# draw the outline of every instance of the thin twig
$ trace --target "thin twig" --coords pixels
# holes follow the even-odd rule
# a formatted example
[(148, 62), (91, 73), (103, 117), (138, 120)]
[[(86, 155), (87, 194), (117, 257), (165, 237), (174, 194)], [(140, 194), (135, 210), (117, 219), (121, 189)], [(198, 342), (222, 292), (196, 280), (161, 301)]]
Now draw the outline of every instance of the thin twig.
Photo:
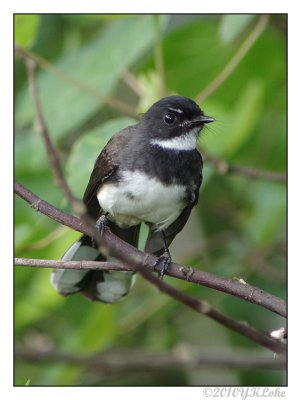
[(32, 52), (17, 45), (15, 45), (15, 52), (25, 59), (29, 59), (33, 61), (42, 68), (58, 78), (63, 81), (68, 83), (89, 95), (95, 98), (100, 102), (103, 102), (115, 109), (135, 118), (138, 118), (138, 115), (134, 107), (132, 107), (128, 104), (108, 95), (102, 95), (98, 91), (73, 77), (69, 74), (67, 74), (57, 67), (39, 55)]
[(135, 75), (131, 73), (132, 72), (127, 69), (124, 69), (122, 74), (121, 77), (124, 83), (136, 94), (140, 97), (142, 97), (144, 94), (143, 90), (138, 80), (135, 76)]
[(83, 203), (78, 201), (73, 194), (64, 176), (58, 155), (52, 143), (48, 130), (46, 122), (44, 118), (40, 101), (36, 80), (36, 62), (33, 57), (28, 56), (27, 51), (23, 52), (23, 48), (19, 50), (24, 58), (30, 86), (35, 108), (38, 122), (38, 127), (45, 144), (46, 150), (50, 161), (50, 165), (55, 178), (59, 187), (62, 191), (75, 212), (77, 214), (82, 218), (89, 227), (91, 237), (93, 237), (100, 250), (102, 247), (102, 239), (95, 227), (95, 224), (87, 214), (86, 209)]
[[(208, 287), (234, 296), (265, 308), (286, 318), (287, 312), (286, 302), (262, 290), (237, 279), (229, 279), (224, 277), (220, 277), (201, 270), (183, 266), (173, 263), (171, 263), (166, 274), (173, 277), (193, 283)], [(84, 221), (62, 211), (43, 200), (19, 183), (15, 183), (15, 193), (29, 204), (33, 209), (42, 213), (62, 224), (82, 233), (92, 236), (94, 231), (91, 226)], [(111, 255), (124, 261), (132, 258), (131, 262), (126, 263), (133, 268), (138, 264), (142, 263), (152, 271), (156, 259), (154, 256), (144, 253), (127, 243), (123, 241), (106, 229), (102, 238), (104, 246), (108, 248)], [(159, 271), (159, 265), (156, 270)]]
[(237, 165), (228, 163), (226, 160), (221, 159), (214, 155), (211, 155), (206, 152), (202, 150), (202, 155), (205, 162), (209, 163), (215, 167), (219, 174), (224, 175), (230, 173), (234, 173), (246, 176), (247, 177), (255, 179), (263, 179), (271, 181), (286, 183), (287, 179), (286, 175), (278, 172), (262, 170), (254, 168)]
[[(250, 326), (245, 322), (237, 321), (220, 312), (205, 301), (196, 299), (180, 291), (153, 275), (151, 271), (152, 267), (149, 262), (144, 264), (140, 262), (137, 262), (134, 255), (133, 261), (127, 257), (124, 261), (130, 265), (133, 265), (136, 271), (140, 272), (143, 277), (155, 286), (161, 291), (173, 298), (193, 309), (194, 311), (207, 316), (224, 326), (240, 334), (277, 353), (281, 354), (285, 353), (286, 346), (278, 340), (274, 339), (269, 335), (262, 332)], [(98, 263), (80, 261), (77, 265), (77, 269), (90, 269)], [(47, 260), (35, 260), (37, 263), (31, 261), (27, 264), (38, 266), (36, 264), (40, 264), (44, 267), (52, 266), (52, 261), (47, 263)], [(67, 266), (69, 268), (74, 268), (74, 263), (66, 262), (60, 263), (58, 262), (53, 264), (59, 268), (63, 268)], [(105, 263), (109, 267), (111, 263), (106, 263), (101, 262), (97, 264), (101, 267), (96, 269), (107, 269)], [(16, 265), (24, 265), (27, 260), (17, 259), (16, 261)], [(116, 264), (113, 262), (113, 269), (116, 270)], [(145, 257), (146, 262), (149, 258)]]
[(109, 270), (126, 271), (124, 270), (132, 271), (132, 269), (123, 264), (105, 261), (106, 262), (98, 261), (87, 261), (83, 260), (77, 261), (71, 261), (38, 259), (20, 258), (14, 258), (14, 265), (16, 266), (45, 268), (58, 269), (66, 269), (89, 270)]
[(228, 172), (233, 173), (239, 173), (240, 175), (244, 175), (249, 177), (252, 178), (259, 179), (263, 179), (271, 181), (281, 182), (285, 183), (287, 180), (287, 178), (285, 174), (280, 173), (272, 171), (258, 170), (258, 169), (242, 166), (230, 164), (228, 167)]
[(271, 339), (271, 336), (260, 331), (250, 326), (245, 322), (235, 320), (220, 312), (205, 301), (196, 299), (185, 293), (178, 290), (155, 276), (148, 270), (138, 265), (137, 269), (143, 277), (155, 286), (161, 291), (173, 298), (186, 305), (198, 313), (205, 315), (219, 323), (240, 334), (277, 353), (284, 354), (286, 351), (286, 346), (278, 340)]
[(286, 367), (286, 360), (281, 357), (269, 357), (254, 353), (254, 351), (245, 352), (237, 351), (227, 354), (211, 354), (201, 353), (192, 349), (187, 346), (168, 351), (158, 352), (137, 351), (133, 350), (127, 351), (109, 351), (104, 353), (88, 355), (82, 355), (58, 352), (54, 350), (44, 351), (36, 349), (26, 349), (17, 346), (15, 353), (16, 358), (27, 362), (42, 363), (64, 363), (83, 366), (90, 369), (91, 368), (99, 373), (125, 372), (125, 373), (138, 371), (142, 369), (147, 371), (160, 368), (172, 368), (176, 367), (191, 368), (234, 368), (250, 370), (255, 369), (284, 370)]
[(51, 168), (59, 187), (62, 191), (75, 212), (77, 214), (88, 224), (90, 228), (95, 241), (100, 249), (102, 245), (102, 239), (95, 227), (94, 221), (87, 215), (85, 207), (83, 203), (78, 201), (73, 194), (64, 176), (58, 155), (52, 143), (43, 114), (36, 81), (36, 62), (30, 58), (25, 58), (25, 62), (29, 81), (37, 117), (39, 130), (44, 142), (49, 159)]
[(258, 23), (245, 40), (234, 55), (219, 74), (218, 74), (216, 78), (211, 81), (196, 97), (196, 101), (199, 103), (203, 103), (206, 98), (219, 88), (222, 84), (230, 75), (235, 69), (248, 52), (259, 37), (262, 33), (267, 25), (269, 19), (269, 15), (261, 15), (259, 18)]
[(47, 125), (42, 112), (35, 76), (36, 67), (36, 63), (32, 60), (27, 58), (25, 63), (26, 65), (30, 87), (36, 111), (37, 120), (38, 128), (41, 134), (45, 144), (47, 152), (50, 162), (57, 184), (62, 191), (65, 195), (67, 199), (72, 206), (75, 211), (79, 214), (83, 213), (83, 207), (81, 203), (74, 197), (70, 189), (64, 176), (58, 156), (56, 151), (50, 139), (48, 130)]
[(59, 237), (63, 236), (66, 231), (65, 227), (63, 226), (59, 226), (58, 228), (51, 231), (50, 233), (38, 240), (33, 243), (27, 243), (22, 246), (18, 246), (18, 252), (27, 251), (32, 251), (42, 249), (49, 246), (49, 244), (53, 242), (59, 238)]

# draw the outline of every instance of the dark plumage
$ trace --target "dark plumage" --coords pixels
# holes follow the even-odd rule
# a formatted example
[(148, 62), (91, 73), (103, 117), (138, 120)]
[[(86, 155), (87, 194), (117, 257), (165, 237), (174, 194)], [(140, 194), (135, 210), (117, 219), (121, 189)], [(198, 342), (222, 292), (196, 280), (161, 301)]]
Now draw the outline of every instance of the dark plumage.
[[(213, 121), (211, 117), (206, 117), (195, 102), (188, 98), (177, 96), (169, 96), (158, 101), (145, 113), (139, 123), (128, 127), (113, 136), (102, 151), (96, 161), (83, 197), (89, 215), (96, 220), (103, 214), (108, 214), (108, 224), (113, 233), (137, 247), (140, 225), (142, 221), (148, 224), (150, 229), (145, 248), (149, 252), (160, 255), (184, 227), (193, 207), (197, 203), (202, 179), (202, 158), (196, 147), (198, 135), (204, 124)], [(114, 275), (97, 271), (89, 274), (88, 283), (86, 273), (76, 284), (76, 291), (73, 282), (68, 293), (67, 272), (58, 274), (54, 270), (52, 282), (59, 292), (66, 294), (82, 291), (88, 298), (110, 302), (115, 302), (125, 294), (119, 293), (110, 301), (110, 296), (103, 296), (104, 285), (96, 285), (109, 281), (104, 278)], [(66, 253), (65, 259), (74, 259), (83, 248), (93, 247), (93, 240), (83, 236), (79, 245), (74, 245), (73, 250)], [(64, 288), (60, 291), (60, 278), (62, 274), (64, 278)], [(95, 249), (91, 249), (92, 255), (95, 260)], [(97, 255), (98, 259), (105, 259), (105, 257)], [(131, 286), (126, 284), (126, 291)], [(162, 233), (164, 229), (165, 243)], [(127, 274), (132, 280), (132, 274)]]

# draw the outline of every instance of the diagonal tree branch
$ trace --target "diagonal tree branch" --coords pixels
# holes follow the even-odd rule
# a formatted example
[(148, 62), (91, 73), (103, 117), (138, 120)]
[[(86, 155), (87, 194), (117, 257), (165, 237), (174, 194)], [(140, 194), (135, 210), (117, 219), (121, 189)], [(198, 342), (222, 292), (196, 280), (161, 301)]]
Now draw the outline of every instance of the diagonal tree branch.
[(150, 271), (138, 265), (137, 269), (144, 278), (156, 286), (159, 290), (191, 308), (198, 313), (205, 315), (219, 323), (246, 337), (279, 354), (285, 354), (286, 350), (286, 346), (280, 341), (271, 341), (271, 336), (260, 331), (250, 326), (246, 322), (235, 320), (220, 312), (205, 301), (196, 299), (183, 292), (181, 292), (152, 274)]
[[(166, 274), (173, 277), (193, 283), (208, 287), (234, 296), (265, 308), (286, 318), (287, 312), (286, 302), (279, 298), (262, 290), (237, 279), (231, 279), (214, 275), (200, 270), (171, 263)], [(15, 193), (29, 204), (35, 210), (44, 214), (62, 224), (84, 234), (93, 235), (93, 230), (84, 221), (62, 211), (41, 199), (28, 189), (16, 181), (15, 186)], [(129, 265), (135, 265), (135, 263), (142, 263), (152, 271), (156, 259), (154, 256), (141, 252), (136, 248), (118, 238), (107, 229), (104, 234), (103, 238), (107, 244), (110, 254), (123, 260), (122, 254), (126, 254), (135, 258)], [(80, 268), (80, 263), (77, 267)]]
[[(156, 259), (154, 256), (144, 253), (113, 235), (106, 226), (101, 242), (104, 248), (112, 255), (141, 273), (143, 277), (152, 283), (160, 290), (181, 302), (185, 304), (199, 313), (203, 314), (225, 326), (264, 346), (277, 353), (285, 353), (285, 345), (272, 337), (249, 326), (244, 322), (235, 321), (212, 307), (207, 302), (198, 300), (181, 292), (154, 276), (150, 271), (153, 271), (153, 266)], [(30, 203), (35, 210), (43, 213), (52, 218), (52, 213), (55, 220), (91, 236), (95, 232), (87, 222), (65, 213), (39, 198), (20, 184), (15, 183), (15, 192), (20, 195), (23, 199)], [(182, 268), (173, 264), (173, 267)], [(168, 271), (169, 276), (171, 271)]]
[[(35, 61), (25, 57), (27, 71), (38, 120), (40, 132), (46, 147), (53, 173), (61, 189), (72, 206), (75, 212), (79, 214), (84, 221), (88, 224), (99, 247), (103, 246), (103, 241), (96, 230), (93, 221), (90, 220), (84, 212), (85, 210), (83, 204), (78, 202), (72, 193), (64, 176), (56, 150), (52, 143), (42, 111), (35, 77), (36, 68)], [(279, 309), (281, 309), (280, 315), (286, 315), (286, 307), (284, 302), (270, 295), (265, 297), (266, 301), (262, 301), (262, 290), (254, 288), (244, 282), (239, 282), (240, 286), (240, 295), (252, 302), (265, 304), (267, 308), (279, 313)], [(224, 291), (225, 283), (221, 279), (217, 282), (213, 275), (200, 271), (193, 271), (189, 268), (181, 267), (181, 273), (179, 277), (183, 280), (183, 275), (187, 281), (191, 281), (192, 274), (198, 282), (205, 285), (208, 281), (207, 287), (212, 287), (213, 281), (218, 289)], [(237, 294), (237, 281), (233, 291), (233, 282), (230, 288), (228, 282), (227, 285), (230, 291), (232, 286), (232, 294)], [(133, 254), (134, 248), (129, 250), (129, 254)], [(177, 270), (175, 275), (179, 275)], [(123, 248), (121, 252), (125, 252)]]
[(257, 23), (253, 30), (250, 33), (234, 55), (219, 74), (196, 96), (196, 101), (200, 103), (204, 102), (205, 99), (220, 87), (225, 80), (229, 77), (239, 64), (260, 36), (266, 27), (269, 20), (269, 15), (261, 15), (259, 18)]

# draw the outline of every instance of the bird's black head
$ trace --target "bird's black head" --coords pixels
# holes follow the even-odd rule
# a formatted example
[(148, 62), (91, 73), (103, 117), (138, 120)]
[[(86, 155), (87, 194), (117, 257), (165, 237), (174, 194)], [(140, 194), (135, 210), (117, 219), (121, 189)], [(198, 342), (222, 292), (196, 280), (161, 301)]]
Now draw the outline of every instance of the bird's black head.
[(160, 141), (168, 146), (168, 142), (173, 143), (181, 141), (182, 144), (183, 138), (190, 139), (188, 147), (193, 147), (193, 142), (196, 144), (197, 137), (204, 124), (215, 121), (213, 118), (205, 116), (203, 112), (195, 102), (188, 98), (180, 96), (169, 96), (162, 99), (153, 104), (149, 110), (144, 115), (141, 121), (141, 123), (153, 142), (159, 144)]

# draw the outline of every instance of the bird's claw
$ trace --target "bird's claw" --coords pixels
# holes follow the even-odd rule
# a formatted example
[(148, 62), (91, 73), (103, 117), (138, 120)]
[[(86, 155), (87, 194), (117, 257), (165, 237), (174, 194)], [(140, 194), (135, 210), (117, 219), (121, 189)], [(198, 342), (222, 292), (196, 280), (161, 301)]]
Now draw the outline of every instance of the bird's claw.
[(158, 277), (162, 280), (171, 262), (171, 257), (169, 253), (170, 252), (165, 252), (160, 256), (158, 257), (154, 265), (154, 269), (156, 269), (157, 266), (161, 264), (162, 266), (158, 274)]
[[(97, 220), (95, 225), (98, 232), (101, 237), (104, 233), (105, 227), (107, 223), (107, 218), (106, 214), (104, 214)], [(95, 240), (96, 239), (92, 237), (92, 243), (93, 247), (97, 247), (97, 245)]]

